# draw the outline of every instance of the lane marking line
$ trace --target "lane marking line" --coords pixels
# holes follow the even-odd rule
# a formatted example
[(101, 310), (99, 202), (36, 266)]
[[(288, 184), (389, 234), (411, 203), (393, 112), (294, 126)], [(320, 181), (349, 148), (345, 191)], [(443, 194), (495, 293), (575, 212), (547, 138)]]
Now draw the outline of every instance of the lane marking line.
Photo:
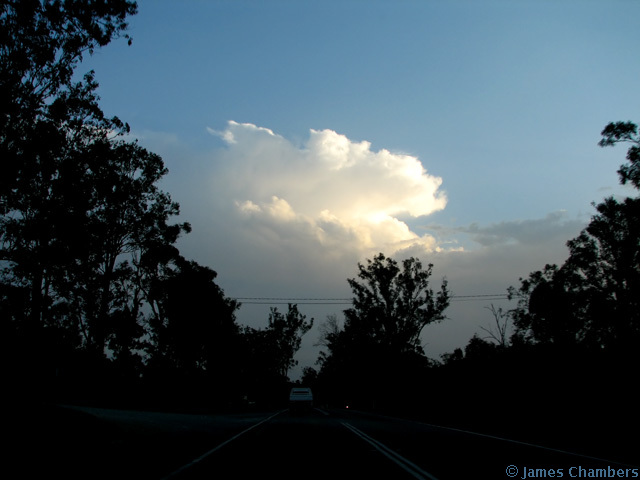
[(517, 440), (500, 437), (456, 428), (436, 425), (423, 422), (414, 422), (420, 424), (435, 428), (449, 430), (476, 436), (483, 437), (506, 442), (549, 451), (551, 452), (578, 457), (609, 464), (615, 464), (626, 467), (636, 467), (636, 465), (601, 458), (551, 447), (535, 444)]
[(406, 471), (418, 480), (438, 480), (436, 477), (425, 471), (415, 464), (402, 456), (377, 440), (373, 438), (346, 422), (342, 422), (343, 425), (361, 438), (370, 444), (384, 455)]
[[(427, 426), (437, 429), (448, 430), (462, 433), (470, 435), (488, 438), (495, 440), (536, 448), (562, 454), (574, 456), (609, 464), (616, 464), (625, 467), (637, 467), (638, 465), (612, 460), (602, 458), (555, 448), (508, 438), (466, 430), (458, 428), (433, 424), (416, 420), (382, 415), (375, 415), (381, 418)], [(359, 412), (354, 413), (363, 413), (369, 415), (369, 413)]]
[(238, 438), (244, 434), (261, 425), (266, 422), (287, 410), (281, 410), (242, 431), (208, 451), (199, 457), (181, 467), (163, 478), (163, 480), (167, 480), (173, 478), (200, 462), (220, 449)]

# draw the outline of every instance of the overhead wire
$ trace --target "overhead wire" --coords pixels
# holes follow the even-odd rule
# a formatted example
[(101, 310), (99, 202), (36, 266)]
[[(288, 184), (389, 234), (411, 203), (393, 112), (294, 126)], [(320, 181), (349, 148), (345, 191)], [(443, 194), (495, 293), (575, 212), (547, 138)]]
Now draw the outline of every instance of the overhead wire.
[[(289, 304), (306, 305), (343, 305), (352, 304), (352, 298), (318, 298), (304, 297), (300, 298), (290, 297), (233, 297), (233, 299), (239, 301), (243, 304), (264, 305)], [(451, 301), (509, 300), (508, 294), (477, 294), (475, 295), (451, 295)]]

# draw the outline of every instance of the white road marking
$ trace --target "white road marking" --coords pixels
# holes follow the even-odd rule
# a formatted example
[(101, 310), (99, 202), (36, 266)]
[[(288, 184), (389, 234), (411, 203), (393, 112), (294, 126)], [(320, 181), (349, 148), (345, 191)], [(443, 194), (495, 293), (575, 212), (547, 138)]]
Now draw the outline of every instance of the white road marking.
[(580, 457), (587, 459), (604, 463), (620, 465), (626, 467), (635, 467), (636, 465), (601, 458), (560, 449), (545, 446), (496, 436), (488, 434), (486, 434), (450, 427), (442, 426), (421, 422), (414, 422), (416, 423), (435, 428), (449, 430), (476, 436), (483, 437), (506, 442), (549, 451), (565, 455)]
[(418, 480), (437, 480), (436, 477), (425, 471), (415, 464), (397, 453), (378, 441), (346, 422), (342, 422), (343, 425), (361, 438), (366, 441), (388, 458), (394, 462)]
[(433, 428), (458, 432), (474, 436), (483, 437), (506, 442), (549, 451), (557, 453), (579, 457), (595, 461), (606, 463), (619, 465), (625, 467), (637, 467), (637, 465), (601, 458), (555, 448), (497, 436), (451, 427), (439, 425), (418, 421), (383, 415), (377, 415), (377, 417), (389, 419), (395, 421), (399, 421), (428, 426)]
[(172, 478), (176, 476), (200, 462), (223, 447), (244, 434), (264, 423), (270, 420), (276, 416), (282, 413), (287, 410), (281, 410), (244, 430), (218, 445), (212, 449), (202, 455), (189, 463), (181, 467), (164, 478), (163, 480), (167, 480)]

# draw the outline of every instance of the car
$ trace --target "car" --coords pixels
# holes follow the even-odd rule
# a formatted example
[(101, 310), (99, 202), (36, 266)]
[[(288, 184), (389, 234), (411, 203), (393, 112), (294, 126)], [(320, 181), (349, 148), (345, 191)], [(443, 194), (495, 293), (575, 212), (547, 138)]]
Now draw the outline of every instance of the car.
[(310, 388), (300, 387), (295, 387), (290, 390), (289, 402), (290, 410), (294, 411), (307, 410), (311, 409), (313, 405), (313, 396), (312, 392)]

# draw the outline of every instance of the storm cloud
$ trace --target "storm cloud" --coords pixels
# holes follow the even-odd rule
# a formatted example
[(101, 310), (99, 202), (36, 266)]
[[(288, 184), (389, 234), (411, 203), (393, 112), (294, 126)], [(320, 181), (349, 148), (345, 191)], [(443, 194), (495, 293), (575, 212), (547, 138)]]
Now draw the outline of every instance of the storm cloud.
[(439, 248), (434, 238), (427, 234), (420, 235), (411, 230), (403, 218), (425, 216), (445, 208), (448, 199), (441, 189), (442, 179), (428, 173), (418, 158), (385, 150), (373, 151), (369, 142), (352, 140), (331, 130), (310, 130), (308, 141), (299, 146), (267, 129), (250, 124), (230, 122), (224, 131), (208, 130), (225, 141), (226, 147), (216, 153), (213, 183), (216, 192), (233, 201), (228, 215), (261, 238), (257, 242), (267, 240), (285, 245), (302, 245), (331, 256), (347, 251), (359, 254), (384, 251), (390, 254), (412, 245), (418, 245), (429, 251)]

